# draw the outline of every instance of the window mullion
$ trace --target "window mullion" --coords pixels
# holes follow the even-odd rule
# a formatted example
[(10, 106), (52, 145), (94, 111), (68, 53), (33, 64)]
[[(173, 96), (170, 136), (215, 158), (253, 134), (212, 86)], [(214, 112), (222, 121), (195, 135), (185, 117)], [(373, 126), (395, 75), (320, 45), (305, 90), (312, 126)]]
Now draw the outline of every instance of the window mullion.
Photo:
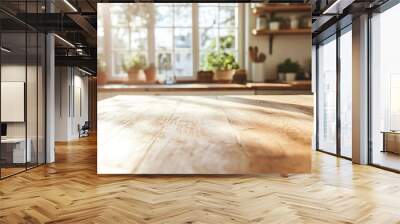
[(172, 66), (172, 70), (173, 76), (177, 77), (175, 72), (176, 68), (175, 57), (175, 26), (175, 12), (176, 8), (175, 7), (175, 3), (172, 7), (172, 38), (172, 54), (171, 58)]
[(156, 60), (155, 43), (155, 15), (156, 11), (155, 6), (154, 4), (151, 4), (152, 9), (151, 10), (152, 13), (150, 13), (150, 20), (148, 24), (147, 25), (147, 53), (149, 62), (152, 63), (156, 64)]
[(220, 50), (220, 4), (218, 4), (217, 9), (217, 34), (216, 43), (217, 51), (219, 54)]
[(192, 48), (193, 68), (193, 72), (192, 76), (195, 77), (196, 73), (196, 72), (200, 70), (200, 64), (199, 39), (199, 15), (198, 10), (199, 12), (198, 3), (193, 3), (192, 8)]

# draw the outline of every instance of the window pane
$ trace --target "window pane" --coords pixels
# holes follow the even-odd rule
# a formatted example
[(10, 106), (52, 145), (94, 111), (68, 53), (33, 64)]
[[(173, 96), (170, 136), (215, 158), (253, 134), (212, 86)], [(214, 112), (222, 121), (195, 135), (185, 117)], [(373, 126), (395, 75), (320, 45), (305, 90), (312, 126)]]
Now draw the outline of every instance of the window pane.
[(175, 74), (178, 76), (193, 76), (193, 62), (192, 64), (193, 59), (191, 51), (187, 51), (189, 52), (179, 52), (175, 54)]
[(218, 12), (218, 7), (199, 7), (199, 27), (206, 27), (217, 26)]
[(185, 7), (180, 6), (176, 6), (175, 9), (175, 26), (182, 27), (191, 27), (192, 25), (192, 6), (183, 6)]
[(219, 17), (219, 23), (221, 27), (236, 27), (237, 25), (237, 18), (236, 14), (237, 8), (235, 7), (222, 7), (220, 8)]
[(156, 28), (155, 36), (156, 40), (156, 49), (159, 50), (171, 50), (173, 47), (173, 43), (172, 38), (173, 36), (172, 31), (173, 33), (172, 28)]
[(199, 29), (199, 33), (200, 37), (199, 39), (200, 43), (200, 49), (203, 50), (216, 50), (217, 45), (217, 41), (216, 39), (218, 31), (217, 29), (207, 28), (203, 28), (205, 29)]
[(219, 6), (219, 3), (199, 3), (198, 5), (202, 7), (205, 6), (212, 6), (216, 7)]
[[(29, 126), (23, 114), (28, 112), (24, 102), (25, 98), (23, 93), (28, 90), (27, 85), (29, 80), (29, 85), (33, 84), (29, 78), (29, 70), (33, 69), (27, 63), (26, 59), (31, 57), (33, 52), (29, 50), (26, 42), (27, 34), (21, 29), (14, 33), (8, 32), (1, 33), (1, 44), (3, 48), (12, 49), (10, 52), (1, 50), (0, 52), (1, 56), (1, 86), (0, 84), (1, 93), (4, 94), (12, 90), (16, 90), (14, 96), (7, 99), (13, 99), (12, 101), (0, 102), (4, 106), (0, 108), (2, 113), (6, 115), (5, 117), (1, 117), (2, 125), (6, 125), (6, 133), (2, 133), (8, 138), (14, 138), (18, 139), (19, 144), (2, 144), (0, 149), (1, 151), (0, 165), (1, 169), (1, 177), (8, 176), (24, 170), (27, 162), (31, 162), (31, 158), (32, 152), (31, 147), (27, 148), (27, 142), (30, 146), (32, 143), (30, 137), (25, 135), (29, 134)], [(17, 104), (18, 113), (12, 111), (8, 108)], [(36, 94), (27, 92), (27, 96), (36, 96)], [(28, 80), (26, 80), (26, 76), (28, 76)]]
[(399, 41), (400, 37), (400, 32), (396, 29), (392, 28), (397, 27), (400, 20), (400, 5), (398, 4), (381, 13), (375, 14), (371, 20), (371, 43), (371, 47), (373, 54), (371, 54), (372, 63), (370, 103), (371, 105), (371, 122), (372, 148), (372, 163), (400, 171), (400, 158), (399, 154), (400, 146), (400, 102), (399, 98), (400, 92), (400, 65), (398, 56), (400, 49)]
[(200, 54), (200, 69), (203, 70), (207, 70), (210, 68), (207, 68), (207, 55), (211, 53), (213, 51), (201, 51)]
[(178, 28), (176, 29), (175, 30), (175, 47), (178, 48), (192, 48), (192, 29), (184, 28)]
[(123, 64), (125, 59), (128, 55), (128, 52), (113, 52), (113, 75), (118, 76), (125, 76), (126, 74), (124, 70), (123, 69)]
[(318, 60), (319, 65), (318, 78), (318, 115), (319, 119), (318, 126), (318, 143), (319, 149), (332, 153), (336, 153), (336, 42), (337, 41), (333, 40), (323, 45), (320, 45), (318, 52)]
[(127, 28), (120, 28), (116, 27), (112, 29), (112, 40), (113, 48), (116, 49), (129, 49), (129, 29)]
[(167, 27), (172, 25), (173, 17), (173, 7), (169, 6), (157, 6), (156, 9), (156, 26), (159, 27)]
[(223, 49), (235, 49), (237, 48), (236, 43), (236, 29), (221, 29), (220, 32), (220, 47)]
[(128, 25), (128, 23), (125, 11), (125, 7), (121, 4), (112, 4), (111, 11), (111, 22), (112, 26), (124, 25)]
[(128, 19), (132, 28), (142, 27), (146, 27), (148, 25), (150, 14), (154, 12), (153, 11), (149, 4), (141, 3), (131, 3), (127, 4), (128, 9), (127, 7), (123, 12)]
[(137, 30), (132, 32), (131, 35), (131, 50), (136, 51), (145, 51), (143, 50), (147, 49), (147, 29), (141, 28), (140, 28)]
[(341, 155), (351, 158), (352, 156), (352, 35), (351, 30), (340, 37), (340, 70), (341, 68), (340, 77), (340, 106), (341, 136)]

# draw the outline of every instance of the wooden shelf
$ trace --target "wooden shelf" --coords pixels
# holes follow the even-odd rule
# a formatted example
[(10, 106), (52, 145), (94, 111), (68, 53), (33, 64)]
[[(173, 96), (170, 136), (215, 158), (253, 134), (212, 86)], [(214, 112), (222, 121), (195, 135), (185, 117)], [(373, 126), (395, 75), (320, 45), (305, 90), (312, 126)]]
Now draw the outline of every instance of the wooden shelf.
[(254, 29), (252, 30), (252, 34), (257, 36), (258, 35), (311, 35), (311, 29), (309, 28), (304, 28), (300, 29), (284, 29), (272, 31), (267, 29)]
[(253, 14), (258, 15), (266, 13), (285, 12), (310, 12), (311, 14), (311, 6), (308, 4), (267, 4), (269, 5), (261, 6), (260, 6), (253, 8)]

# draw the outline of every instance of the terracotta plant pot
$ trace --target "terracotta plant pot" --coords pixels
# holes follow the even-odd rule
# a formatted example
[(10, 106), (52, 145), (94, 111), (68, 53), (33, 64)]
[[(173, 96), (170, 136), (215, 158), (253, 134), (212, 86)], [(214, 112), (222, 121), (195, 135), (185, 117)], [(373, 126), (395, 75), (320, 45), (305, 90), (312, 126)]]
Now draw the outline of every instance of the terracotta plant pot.
[(144, 72), (147, 84), (148, 83), (155, 83), (156, 81), (156, 69), (154, 65), (150, 65), (149, 67), (144, 70)]
[(212, 71), (199, 71), (197, 74), (197, 81), (203, 83), (211, 83), (213, 82), (213, 78), (214, 74)]
[(128, 73), (128, 81), (131, 83), (138, 83), (136, 82), (140, 81), (140, 75), (142, 71), (143, 70), (135, 69), (131, 69)]
[(246, 84), (247, 80), (247, 77), (246, 70), (242, 69), (237, 69), (239, 70), (236, 70), (235, 74), (234, 74), (232, 82), (238, 84)]
[(216, 81), (231, 81), (233, 77), (234, 73), (235, 75), (235, 70), (231, 69), (233, 70), (217, 70), (214, 72), (215, 76), (214, 77)]
[(107, 83), (107, 76), (105, 72), (99, 72), (97, 75), (97, 84), (99, 85), (103, 85)]

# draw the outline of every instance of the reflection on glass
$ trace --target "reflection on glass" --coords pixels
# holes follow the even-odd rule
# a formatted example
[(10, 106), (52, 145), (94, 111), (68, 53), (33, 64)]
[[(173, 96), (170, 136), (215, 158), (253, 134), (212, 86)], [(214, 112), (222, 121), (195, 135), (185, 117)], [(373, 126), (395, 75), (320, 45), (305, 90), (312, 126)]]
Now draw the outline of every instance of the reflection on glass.
[(318, 76), (318, 147), (321, 150), (326, 151), (332, 153), (336, 153), (336, 41), (333, 37), (332, 40), (327, 43), (320, 45), (318, 49), (318, 60), (319, 65)]

